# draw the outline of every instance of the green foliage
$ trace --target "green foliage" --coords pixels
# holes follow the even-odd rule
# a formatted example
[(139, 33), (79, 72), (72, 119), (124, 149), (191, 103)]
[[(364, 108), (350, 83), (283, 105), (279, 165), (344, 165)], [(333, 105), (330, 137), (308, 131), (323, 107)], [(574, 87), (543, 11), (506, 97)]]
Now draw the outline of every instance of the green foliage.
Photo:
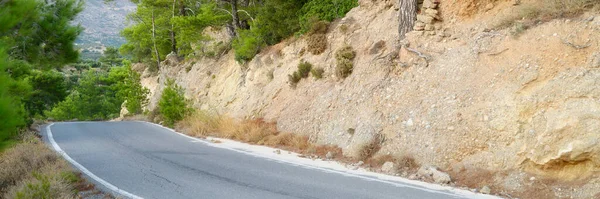
[(354, 7), (358, 6), (358, 0), (312, 0), (305, 4), (299, 12), (300, 17), (301, 33), (305, 33), (311, 29), (313, 23), (324, 20), (330, 22), (337, 18), (343, 17), (348, 12)]
[(196, 50), (192, 46), (196, 44), (195, 46), (199, 47), (201, 42), (211, 39), (201, 33), (206, 27), (223, 25), (229, 20), (230, 16), (222, 12), (217, 12), (216, 5), (213, 1), (205, 4), (195, 11), (195, 15), (178, 16), (174, 17), (172, 21), (177, 32), (176, 36), (177, 42), (178, 53), (183, 56), (189, 55), (193, 55)]
[(243, 62), (250, 61), (255, 55), (259, 53), (260, 49), (264, 46), (264, 41), (256, 33), (251, 30), (243, 30), (239, 32), (239, 38), (234, 40), (232, 46), (235, 51), (235, 60), (239, 62)]
[(163, 91), (161, 98), (158, 105), (158, 109), (160, 114), (163, 118), (166, 125), (172, 127), (177, 122), (181, 120), (192, 111), (192, 110), (187, 99), (185, 98), (183, 88), (176, 84), (173, 80), (169, 79), (167, 82), (166, 87)]
[(40, 116), (44, 116), (44, 111), (49, 110), (56, 104), (65, 99), (68, 94), (67, 89), (66, 79), (64, 75), (58, 72), (54, 71), (47, 71), (43, 72), (39, 71), (33, 71), (31, 75), (28, 80), (33, 89), (29, 94), (29, 96), (24, 101), (25, 103), (25, 107), (28, 112), (30, 117)]
[(126, 101), (125, 106), (131, 114), (137, 114), (142, 112), (142, 108), (148, 101), (147, 96), (149, 91), (141, 86), (140, 81), (140, 75), (131, 69), (131, 65), (129, 61), (124, 61), (124, 66), (111, 68), (109, 72), (90, 70), (83, 74), (77, 85), (66, 98), (50, 111), (45, 114), (56, 120), (69, 120), (73, 119), (86, 120), (104, 120), (114, 118), (118, 116), (120, 112), (122, 104)]
[(336, 70), (336, 75), (341, 78), (345, 78), (349, 76), (352, 73), (353, 69), (353, 62), (356, 55), (356, 53), (352, 47), (350, 46), (346, 46), (339, 49), (337, 50), (335, 55), (337, 63)]
[(294, 88), (301, 79), (306, 78), (308, 77), (310, 73), (313, 65), (307, 62), (302, 62), (296, 67), (298, 68), (297, 71), (296, 71), (290, 75), (288, 75), (288, 79), (291, 86)]
[(290, 75), (288, 75), (288, 79), (291, 87), (294, 88), (295, 88), (297, 84), (302, 78), (300, 74), (296, 71), (297, 72), (294, 72)]
[[(8, 7), (4, 8), (6, 5), (1, 6), (9, 12), (14, 14), (3, 19), (16, 26), (3, 26), (0, 30), (0, 42), (10, 47), (8, 53), (12, 58), (26, 61), (40, 68), (46, 69), (51, 68), (57, 68), (67, 63), (73, 62), (78, 59), (78, 53), (73, 44), (76, 38), (82, 30), (82, 27), (70, 25), (75, 16), (83, 9), (83, 1), (73, 0), (41, 1), (25, 0), (23, 1), (11, 1), (7, 3)], [(22, 20), (15, 23), (15, 20)], [(6, 23), (0, 22), (1, 25)]]
[(322, 68), (313, 68), (311, 71), (312, 76), (316, 78), (317, 79), (321, 79), (323, 77), (324, 69)]
[(297, 71), (299, 75), (303, 78), (307, 78), (312, 68), (312, 64), (311, 64), (307, 62), (303, 62), (298, 65), (298, 71)]
[[(0, 122), (0, 142), (6, 141), (7, 139), (11, 138), (15, 135), (17, 131), (20, 126), (25, 125), (24, 112), (25, 112), (23, 106), (18, 98), (11, 94), (10, 85), (14, 83), (14, 80), (9, 77), (6, 73), (5, 67), (6, 67), (8, 63), (7, 56), (3, 50), (1, 45), (0, 47)], [(0, 19), (2, 18), (0, 15)]]
[(120, 65), (123, 61), (123, 59), (120, 54), (118, 49), (113, 47), (106, 47), (108, 48), (104, 51), (103, 56), (98, 59), (99, 62), (106, 67), (112, 67)]

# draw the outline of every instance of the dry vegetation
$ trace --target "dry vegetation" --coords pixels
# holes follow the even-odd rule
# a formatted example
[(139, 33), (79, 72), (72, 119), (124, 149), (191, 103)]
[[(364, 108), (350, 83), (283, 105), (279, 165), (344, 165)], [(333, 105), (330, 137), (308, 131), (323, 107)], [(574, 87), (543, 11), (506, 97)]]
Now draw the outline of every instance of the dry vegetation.
[(362, 148), (360, 157), (354, 158), (344, 157), (340, 147), (329, 145), (316, 145), (310, 142), (309, 138), (304, 135), (289, 133), (283, 133), (278, 131), (275, 123), (266, 122), (260, 119), (252, 120), (238, 120), (222, 115), (214, 114), (210, 114), (203, 111), (196, 111), (195, 113), (187, 117), (176, 125), (177, 130), (186, 134), (197, 137), (205, 138), (209, 136), (232, 139), (252, 144), (262, 145), (292, 151), (300, 154), (304, 157), (315, 158), (327, 158), (328, 153), (333, 156), (329, 158), (339, 161), (347, 163), (359, 161), (364, 161), (368, 167), (378, 169), (384, 163), (388, 161), (395, 163), (400, 171), (409, 171), (414, 172), (419, 166), (412, 157), (408, 156), (396, 157), (390, 155), (382, 156), (375, 156), (381, 147), (383, 138), (378, 136)]
[(177, 124), (176, 128), (180, 131), (192, 136), (204, 138), (210, 136), (231, 139), (253, 144), (262, 145), (279, 148), (303, 154), (309, 156), (325, 157), (328, 152), (335, 154), (342, 154), (340, 147), (330, 146), (319, 146), (312, 144), (307, 136), (289, 133), (282, 133), (278, 131), (275, 123), (266, 122), (260, 119), (239, 121), (227, 116), (215, 114), (210, 114), (203, 111), (197, 111)]
[(512, 34), (516, 37), (531, 27), (542, 22), (546, 22), (558, 18), (565, 18), (578, 16), (588, 10), (600, 10), (600, 0), (545, 0), (543, 1), (530, 2), (519, 5), (515, 8), (514, 12), (501, 18), (493, 27), (497, 29), (512, 28)]
[(308, 51), (315, 55), (318, 55), (324, 52), (327, 48), (327, 42), (328, 42), (326, 34), (328, 29), (329, 23), (329, 22), (324, 21), (315, 22), (312, 28), (308, 34), (307, 43), (307, 47)]
[(335, 56), (337, 62), (336, 69), (336, 74), (338, 77), (343, 79), (349, 76), (352, 72), (354, 67), (354, 63), (353, 63), (356, 56), (356, 53), (352, 47), (347, 45), (337, 50)]
[(72, 169), (67, 162), (62, 159), (54, 152), (47, 148), (34, 133), (25, 133), (22, 138), (20, 143), (0, 154), (0, 198), (21, 198), (25, 199), (32, 198), (76, 198), (79, 191), (91, 191), (95, 188), (87, 183), (78, 174), (74, 173)]

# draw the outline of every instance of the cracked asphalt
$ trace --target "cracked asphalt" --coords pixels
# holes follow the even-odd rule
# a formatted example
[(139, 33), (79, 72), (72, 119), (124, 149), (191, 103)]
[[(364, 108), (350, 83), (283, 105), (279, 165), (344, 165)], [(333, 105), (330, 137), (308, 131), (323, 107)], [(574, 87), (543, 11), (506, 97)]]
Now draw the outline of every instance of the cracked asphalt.
[[(412, 187), (399, 186), (387, 183), (322, 171), (284, 163), (264, 158), (260, 158), (231, 150), (217, 148), (192, 140), (151, 124), (140, 122), (81, 122), (77, 123), (56, 123), (50, 127), (55, 141), (69, 156), (92, 173), (120, 189), (144, 198), (258, 198), (263, 199), (278, 198), (338, 198), (342, 199), (355, 198), (412, 198), (427, 199), (464, 198), (449, 192), (441, 191), (430, 191)], [(47, 138), (47, 131), (43, 128), (43, 134)], [(101, 190), (101, 185), (95, 182)]]

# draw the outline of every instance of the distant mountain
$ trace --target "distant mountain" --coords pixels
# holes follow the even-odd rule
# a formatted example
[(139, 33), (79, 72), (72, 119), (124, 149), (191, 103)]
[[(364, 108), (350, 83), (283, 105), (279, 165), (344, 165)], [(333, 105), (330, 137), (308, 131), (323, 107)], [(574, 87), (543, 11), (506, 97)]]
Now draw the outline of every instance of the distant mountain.
[(120, 31), (127, 26), (126, 16), (136, 10), (136, 5), (127, 0), (115, 0), (109, 3), (105, 3), (104, 0), (85, 0), (85, 8), (74, 21), (75, 24), (81, 24), (81, 26), (85, 28), (84, 32), (80, 35), (76, 42), (77, 47), (81, 49), (83, 58), (95, 58), (100, 55), (106, 47), (118, 47), (126, 42), (120, 35)]

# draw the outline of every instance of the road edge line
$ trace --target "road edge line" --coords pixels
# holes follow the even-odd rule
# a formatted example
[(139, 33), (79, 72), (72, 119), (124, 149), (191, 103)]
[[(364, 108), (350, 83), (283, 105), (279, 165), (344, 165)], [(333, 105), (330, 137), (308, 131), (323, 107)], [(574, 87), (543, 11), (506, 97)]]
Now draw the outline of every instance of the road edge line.
[[(156, 126), (186, 138), (199, 141), (213, 147), (215, 147), (232, 151), (260, 158), (268, 159), (291, 165), (299, 166), (310, 169), (319, 170), (324, 172), (333, 173), (346, 176), (359, 178), (364, 180), (375, 181), (399, 187), (406, 187), (433, 193), (437, 193), (457, 197), (462, 197), (482, 199), (499, 199), (499, 196), (476, 193), (471, 191), (461, 189), (454, 187), (438, 185), (439, 184), (425, 183), (425, 184), (437, 186), (438, 187), (429, 187), (414, 183), (415, 182), (405, 182), (397, 181), (392, 179), (388, 180), (380, 178), (376, 176), (364, 176), (356, 173), (343, 171), (334, 169), (324, 168), (314, 165), (305, 164), (264, 156), (263, 155), (233, 148), (221, 147), (214, 146), (214, 143), (184, 134), (165, 126), (147, 121), (136, 121)], [(391, 177), (397, 177), (396, 175)]]
[(54, 123), (53, 123), (46, 126), (46, 130), (49, 142), (50, 142), (56, 152), (58, 152), (61, 156), (86, 175), (104, 186), (112, 191), (121, 195), (127, 197), (134, 199), (144, 199), (141, 197), (133, 194), (118, 188), (114, 185), (113, 185), (92, 173), (86, 168), (77, 162), (69, 156), (66, 152), (62, 150), (58, 144), (55, 141), (50, 127), (54, 125)]

